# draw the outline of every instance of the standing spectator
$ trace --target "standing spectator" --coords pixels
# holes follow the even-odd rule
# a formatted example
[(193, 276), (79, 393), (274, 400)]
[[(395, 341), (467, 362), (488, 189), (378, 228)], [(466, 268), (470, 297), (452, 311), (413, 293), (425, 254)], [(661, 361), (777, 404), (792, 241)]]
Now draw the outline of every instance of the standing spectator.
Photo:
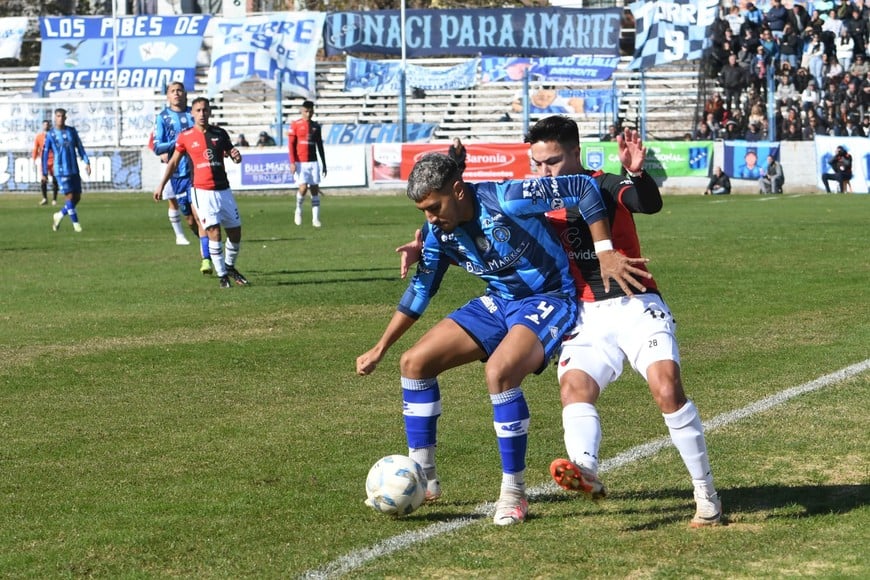
[[(32, 159), (42, 177), (42, 155), (45, 144), (46, 137), (51, 128), (51, 122), (45, 119), (42, 124), (42, 131), (35, 136), (32, 154)], [(48, 176), (51, 178), (53, 194), (52, 201), (52, 206), (56, 206), (58, 193), (58, 185), (57, 180), (54, 175), (54, 158), (53, 153), (50, 153), (48, 163)], [(42, 197), (39, 205), (47, 205), (48, 201), (47, 196), (47, 181), (40, 179), (40, 185)]]
[(719, 84), (723, 88), (724, 94), (725, 105), (728, 111), (732, 111), (735, 105), (739, 107), (741, 100), (741, 96), (747, 84), (747, 75), (746, 70), (737, 64), (737, 55), (731, 54), (726, 65), (721, 69), (719, 77)]
[(810, 40), (805, 46), (802, 56), (801, 67), (807, 69), (812, 77), (816, 80), (817, 86), (824, 86), (824, 83), (821, 72), (822, 66), (822, 57), (825, 53), (825, 47), (822, 42), (820, 33), (813, 33)]
[(746, 8), (743, 14), (745, 19), (743, 26), (744, 32), (748, 27), (756, 30), (760, 29), (764, 20), (764, 14), (751, 2), (746, 2)]
[(773, 155), (768, 155), (767, 160), (767, 165), (763, 175), (759, 178), (760, 194), (778, 193), (781, 194), (784, 181), (784, 174), (781, 164), (775, 159)]
[[(320, 124), (313, 120), (314, 112), (314, 103), (308, 99), (302, 103), (300, 111), (301, 117), (290, 124), (288, 135), (288, 146), (290, 166), (290, 171), (294, 173), (298, 188), (294, 221), (297, 226), (302, 225), (302, 212), (304, 199), (310, 189), (311, 195), (312, 219), (312, 226), (317, 228), (321, 227), (320, 216), (320, 192), (319, 185), (321, 177), (327, 177), (327, 168), (322, 137), (322, 129)], [(318, 164), (318, 155), (320, 160)]]
[(829, 160), (829, 164), (834, 172), (832, 173), (827, 172), (822, 174), (822, 180), (827, 193), (831, 193), (829, 185), (830, 180), (836, 181), (839, 185), (839, 193), (845, 193), (847, 189), (851, 189), (850, 181), (852, 176), (852, 159), (851, 155), (844, 146), (838, 146), (833, 157)]
[[(210, 256), (221, 288), (230, 288), (233, 280), (237, 285), (248, 285), (248, 281), (235, 267), (241, 244), (241, 220), (238, 208), (226, 174), (224, 159), (228, 155), (237, 165), (242, 159), (240, 152), (233, 145), (228, 133), (222, 128), (209, 123), (211, 110), (208, 99), (200, 97), (193, 100), (190, 112), (195, 125), (177, 136), (175, 150), (168, 163), (162, 179), (154, 193), (155, 200), (159, 200), (166, 184), (175, 172), (183, 156), (188, 155), (192, 166), (194, 192), (192, 199), (197, 217), (208, 236)], [(226, 233), (226, 256), (222, 246), (221, 235), (222, 226)]]
[(82, 184), (78, 165), (77, 154), (84, 162), (87, 175), (91, 175), (91, 166), (78, 133), (74, 127), (66, 125), (67, 113), (64, 108), (57, 108), (54, 112), (54, 128), (47, 133), (42, 154), (42, 172), (41, 183), (46, 184), (49, 173), (48, 163), (51, 156), (54, 161), (54, 175), (58, 183), (59, 192), (65, 196), (66, 200), (64, 206), (60, 211), (53, 214), (52, 230), (57, 231), (64, 216), (69, 216), (75, 232), (82, 232), (82, 227), (78, 220), (77, 207), (82, 195)]
[(854, 41), (846, 28), (844, 27), (836, 41), (835, 46), (835, 55), (845, 71), (849, 71), (851, 66), (854, 50)]
[(448, 150), (448, 156), (456, 163), (460, 170), (460, 175), (463, 174), (466, 168), (467, 151), (465, 147), (458, 136), (453, 139), (453, 143)]
[(783, 36), (784, 28), (788, 21), (789, 13), (787, 9), (782, 5), (781, 0), (771, 0), (770, 8), (764, 15), (764, 22), (768, 27), (774, 37), (778, 39)]
[(809, 23), (810, 18), (805, 7), (797, 2), (793, 2), (792, 9), (789, 14), (788, 18), (794, 32), (799, 35), (803, 32)]
[(258, 139), (256, 143), (256, 147), (269, 147), (276, 146), (276, 142), (274, 138), (265, 131), (261, 131), (259, 134)]
[(705, 191), (703, 195), (726, 195), (731, 193), (731, 185), (729, 176), (724, 172), (720, 166), (716, 166)]
[(735, 3), (730, 9), (729, 13), (725, 18), (730, 28), (733, 33), (734, 37), (739, 37), (745, 20), (744, 16), (741, 12), (739, 7)]
[(803, 43), (801, 37), (796, 33), (791, 24), (786, 24), (782, 36), (779, 40), (780, 56), (781, 63), (788, 63), (792, 69), (796, 69), (803, 49)]
[(868, 33), (868, 22), (861, 14), (861, 9), (856, 6), (851, 10), (851, 18), (846, 19), (843, 26), (848, 29), (851, 36), (854, 42), (854, 54), (866, 54)]
[(756, 95), (761, 95), (765, 100), (767, 95), (768, 85), (768, 69), (771, 64), (770, 58), (763, 45), (759, 44), (756, 49), (756, 54), (750, 64), (750, 79)]

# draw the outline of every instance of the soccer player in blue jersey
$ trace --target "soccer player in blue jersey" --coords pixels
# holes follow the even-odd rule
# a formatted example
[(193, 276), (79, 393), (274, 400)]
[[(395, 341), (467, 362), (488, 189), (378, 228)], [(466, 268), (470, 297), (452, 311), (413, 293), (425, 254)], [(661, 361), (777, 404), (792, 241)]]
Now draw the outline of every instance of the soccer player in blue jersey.
[(67, 113), (65, 109), (59, 108), (54, 111), (54, 126), (47, 134), (42, 154), (42, 182), (47, 183), (49, 163), (49, 157), (53, 155), (54, 174), (58, 184), (59, 192), (65, 196), (66, 200), (62, 209), (53, 215), (52, 230), (57, 231), (64, 216), (70, 216), (75, 232), (82, 232), (82, 227), (79, 222), (76, 208), (81, 198), (82, 186), (78, 164), (77, 155), (85, 162), (87, 175), (91, 175), (91, 165), (80, 138), (75, 128), (66, 124)]
[[(189, 158), (185, 156), (180, 161), (177, 169), (160, 196), (168, 201), (168, 218), (176, 236), (176, 245), (190, 245), (184, 234), (181, 220), (182, 214), (193, 234), (200, 239), (201, 272), (206, 275), (211, 274), (212, 268), (208, 247), (208, 236), (198, 223), (191, 203), (190, 194), (192, 174)], [(188, 106), (186, 90), (182, 82), (171, 82), (166, 89), (167, 105), (156, 117), (153, 144), (153, 150), (165, 163), (174, 154), (177, 137), (181, 132), (192, 127), (194, 123)], [(155, 201), (159, 201), (161, 197), (155, 196)]]
[(427, 475), (427, 499), (433, 500), (442, 495), (435, 465), (436, 425), (442, 409), (437, 375), (451, 368), (477, 360), (486, 361), (485, 378), (494, 411), (494, 424), (503, 470), (500, 496), (494, 513), (494, 524), (508, 525), (525, 521), (528, 512), (524, 475), (530, 413), (520, 385), (527, 375), (542, 372), (564, 333), (574, 325), (577, 309), (576, 289), (570, 274), (567, 256), (544, 213), (560, 207), (577, 207), (590, 227), (606, 285), (612, 277), (629, 294), (629, 285), (644, 288), (633, 276), (644, 274), (631, 264), (645, 260), (627, 258), (613, 251), (605, 207), (594, 179), (586, 176), (565, 176), (538, 180), (472, 184), (463, 182), (458, 165), (444, 154), (429, 154), (418, 160), (409, 177), (407, 195), (424, 214), (422, 259), (390, 322), (374, 347), (356, 359), (357, 374), (370, 375), (391, 346), (417, 321), (438, 289), (446, 269), (452, 262), (487, 282), (486, 294), (467, 303), (440, 321), (400, 358), (406, 432), (410, 456), (421, 464)]

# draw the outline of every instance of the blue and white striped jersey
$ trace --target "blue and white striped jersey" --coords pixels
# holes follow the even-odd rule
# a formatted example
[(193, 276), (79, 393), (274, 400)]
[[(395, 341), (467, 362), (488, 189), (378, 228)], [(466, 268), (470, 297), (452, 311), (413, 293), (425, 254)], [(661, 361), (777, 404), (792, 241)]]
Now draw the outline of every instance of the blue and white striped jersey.
[(453, 263), (487, 282), (486, 293), (512, 300), (543, 293), (556, 293), (575, 298), (577, 293), (569, 271), (567, 255), (544, 213), (565, 207), (578, 208), (588, 224), (608, 217), (596, 180), (584, 175), (572, 175), (521, 181), (517, 180), (494, 183), (466, 184), (476, 200), (476, 219), (459, 225), (453, 232), (448, 233), (427, 222), (423, 228), (423, 251), (417, 270), (399, 304), (398, 311), (416, 319), (422, 314), (437, 291), (448, 266)]
[[(189, 107), (183, 112), (177, 112), (167, 107), (156, 115), (154, 137), (154, 152), (159, 156), (167, 153), (170, 157), (174, 154), (178, 135), (186, 129), (193, 127), (194, 123)], [(191, 175), (191, 166), (188, 156), (184, 155), (180, 161), (174, 176), (180, 177)]]
[(43, 175), (47, 175), (49, 152), (53, 152), (54, 175), (60, 177), (79, 175), (79, 171), (77, 159), (77, 153), (85, 164), (89, 164), (89, 160), (79, 136), (75, 128), (66, 125), (63, 129), (53, 128), (49, 130), (46, 136), (42, 157), (42, 165)]

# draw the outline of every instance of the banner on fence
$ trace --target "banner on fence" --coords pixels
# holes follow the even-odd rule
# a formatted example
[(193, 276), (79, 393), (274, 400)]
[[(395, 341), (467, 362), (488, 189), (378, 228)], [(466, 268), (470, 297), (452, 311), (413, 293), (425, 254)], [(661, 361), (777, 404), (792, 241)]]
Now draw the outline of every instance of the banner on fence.
[[(140, 152), (136, 150), (127, 150), (111, 149), (105, 150), (86, 148), (93, 171), (89, 177), (80, 163), (80, 169), (83, 191), (140, 191), (142, 187), (142, 160)], [(38, 192), (40, 188), (40, 180), (41, 176), (29, 151), (6, 151), (0, 158), (0, 190), (12, 192)]]
[(28, 24), (28, 17), (9, 17), (7, 18), (0, 18), (0, 59), (19, 59), (22, 43)]
[[(405, 10), (405, 44), (407, 58), (444, 56), (477, 55), (571, 56), (581, 54), (618, 56), (622, 8), (590, 9), (549, 8), (440, 10)], [(402, 55), (401, 14), (399, 10), (329, 12), (326, 19), (324, 45), (327, 56), (357, 52), (398, 56)]]
[[(349, 145), (383, 143), (401, 143), (401, 126), (396, 123), (372, 123), (370, 124), (331, 124), (323, 126), (324, 145)], [(437, 125), (432, 123), (406, 123), (406, 142), (428, 142), (432, 137)]]
[[(657, 142), (643, 142), (647, 150), (644, 170), (654, 177), (707, 177), (712, 159), (713, 141), (681, 142), (659, 141)], [(581, 143), (581, 161), (587, 169), (619, 174), (623, 168), (618, 155), (618, 145), (614, 142), (594, 142)]]
[[(468, 181), (498, 181), (508, 179), (522, 179), (535, 176), (531, 167), (527, 143), (474, 143), (466, 145), (467, 152), (466, 167), (463, 177)], [(446, 153), (449, 144), (397, 144), (376, 144), (372, 146), (371, 163), (372, 181), (378, 183), (405, 182), (417, 160), (425, 154), (435, 152)]]
[[(348, 56), (346, 62), (345, 91), (354, 94), (380, 93), (387, 92), (395, 95), (400, 89), (401, 62), (395, 61), (374, 61)], [(479, 59), (471, 59), (457, 65), (445, 67), (424, 66), (406, 63), (406, 90), (409, 94), (414, 87), (426, 90), (457, 90), (475, 86)]]
[(710, 46), (712, 41), (710, 29), (716, 18), (720, 0), (640, 0), (628, 5), (635, 20), (635, 47), (633, 59), (628, 68), (645, 70), (655, 66), (675, 61), (701, 59), (704, 50)]
[(248, 17), (244, 19), (216, 19), (212, 51), (212, 60), (208, 72), (208, 95), (212, 97), (224, 90), (231, 88), (250, 78), (260, 79), (274, 89), (280, 81), (282, 91), (313, 99), (315, 94), (315, 69), (316, 55), (321, 39), (325, 14), (316, 12), (277, 12), (268, 15)]
[(741, 141), (724, 141), (723, 146), (723, 170), (731, 179), (750, 180), (757, 180), (765, 174), (768, 155), (773, 155), (775, 159), (779, 159), (779, 143), (764, 141), (755, 142)]
[(180, 16), (136, 16), (115, 18), (107, 17), (40, 17), (40, 27), (42, 44), (39, 71), (34, 88), (35, 93), (48, 94), (61, 90), (113, 89), (118, 88), (142, 88), (161, 90), (170, 82), (179, 81), (190, 87), (194, 86), (196, 60), (210, 15), (184, 15)]
[[(225, 163), (231, 188), (238, 191), (284, 189), (296, 191), (297, 186), (294, 176), (290, 171), (288, 154), (285, 148), (244, 148), (240, 150), (242, 154), (242, 162), (238, 164), (229, 162)], [(328, 173), (320, 182), (320, 188), (350, 187), (365, 186), (367, 182), (366, 177), (366, 146), (360, 145), (330, 146), (328, 157)]]
[(498, 82), (522, 82), (527, 69), (530, 81), (565, 82), (599, 81), (609, 79), (619, 63), (619, 56), (577, 55), (576, 56), (528, 58), (522, 57), (485, 57), (481, 59), (481, 83)]

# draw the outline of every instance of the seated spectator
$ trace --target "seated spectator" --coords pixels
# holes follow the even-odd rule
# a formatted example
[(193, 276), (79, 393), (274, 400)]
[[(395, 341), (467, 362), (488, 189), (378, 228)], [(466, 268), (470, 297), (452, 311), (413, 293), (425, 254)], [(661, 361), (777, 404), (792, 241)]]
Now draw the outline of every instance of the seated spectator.
[(833, 80), (839, 82), (842, 78), (845, 72), (842, 66), (839, 62), (836, 55), (824, 55), (825, 64), (823, 66), (822, 72), (826, 79)]
[(704, 193), (704, 195), (726, 195), (731, 193), (731, 187), (730, 178), (723, 171), (721, 167), (717, 166), (714, 170), (713, 176), (712, 176)]
[(717, 91), (706, 101), (704, 110), (706, 115), (713, 115), (713, 117), (718, 124), (720, 124), (724, 121), (725, 104), (720, 93)]
[(775, 159), (773, 155), (768, 155), (767, 160), (767, 165), (761, 178), (759, 178), (760, 194), (776, 193), (782, 193), (782, 188), (784, 181), (784, 175), (781, 164)]
[(803, 135), (800, 127), (797, 123), (793, 123), (786, 121), (784, 133), (781, 139), (785, 141), (799, 141), (803, 140)]
[(744, 135), (744, 140), (752, 142), (756, 142), (764, 140), (765, 136), (761, 132), (761, 125), (758, 123), (751, 123), (748, 128)]
[(608, 128), (608, 133), (601, 137), (601, 141), (611, 142), (610, 141), (615, 142), (617, 137), (620, 133), (618, 126), (615, 124), (611, 124)]
[(246, 139), (244, 134), (240, 133), (239, 133), (236, 140), (235, 147), (250, 147), (249, 143)]
[(849, 71), (852, 76), (858, 78), (863, 79), (869, 70), (870, 72), (870, 67), (866, 61), (866, 57), (859, 53), (854, 55), (854, 60), (849, 68)]
[(844, 136), (851, 137), (864, 137), (866, 136), (861, 125), (858, 121), (857, 115), (850, 115), (846, 120), (844, 131)]
[(808, 70), (804, 68), (797, 68), (793, 77), (793, 82), (797, 91), (801, 92), (807, 87), (810, 80), (813, 80), (809, 74)]
[(786, 74), (785, 75), (781, 75), (779, 84), (776, 89), (775, 94), (776, 102), (778, 106), (790, 106), (794, 104), (800, 96), (793, 84), (790, 77)]
[(265, 131), (260, 132), (258, 140), (256, 144), (257, 147), (261, 147), (276, 146), (276, 142), (275, 142), (274, 138)]
[(839, 185), (839, 192), (842, 193), (851, 188), (850, 183), (852, 175), (852, 158), (844, 146), (838, 146), (833, 157), (828, 161), (833, 171), (834, 172), (827, 172), (822, 174), (822, 180), (827, 193), (831, 193), (829, 185), (830, 180), (836, 181)]
[(742, 133), (738, 124), (734, 119), (729, 119), (726, 123), (723, 132), (722, 138), (725, 140), (739, 140), (743, 138), (743, 133)]
[(819, 124), (819, 118), (816, 114), (808, 115), (807, 122), (802, 131), (802, 140), (807, 141), (813, 141), (817, 135), (826, 135), (827, 133)]
[(700, 121), (697, 127), (692, 136), (694, 141), (698, 141), (713, 140), (712, 133), (706, 121)]
[(713, 114), (714, 113), (708, 113), (705, 120), (710, 130), (713, 140), (721, 138), (721, 134), (722, 130), (720, 123), (717, 122)]
[(816, 87), (816, 84), (814, 80), (810, 80), (806, 89), (802, 92), (800, 97), (801, 103), (801, 109), (804, 111), (814, 110), (819, 106), (821, 97)]

